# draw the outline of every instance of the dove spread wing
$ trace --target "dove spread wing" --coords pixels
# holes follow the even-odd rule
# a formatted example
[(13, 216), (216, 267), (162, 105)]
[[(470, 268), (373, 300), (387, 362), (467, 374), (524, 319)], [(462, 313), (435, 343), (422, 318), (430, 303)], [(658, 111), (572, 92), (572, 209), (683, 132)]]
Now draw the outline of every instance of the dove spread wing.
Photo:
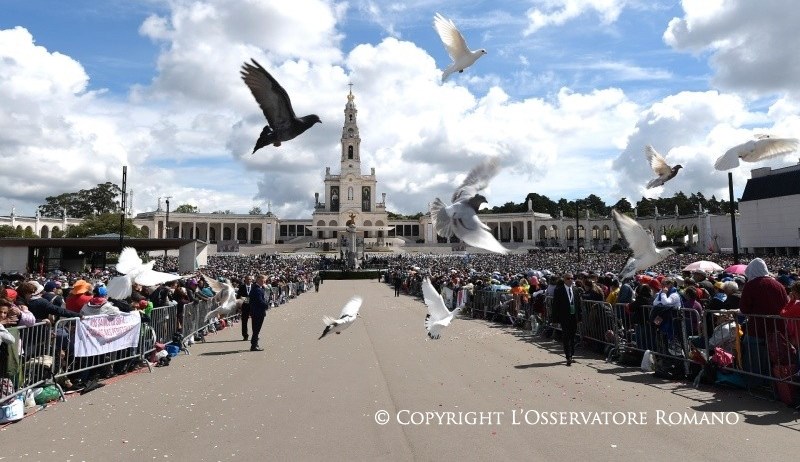
[(362, 303), (362, 298), (357, 296), (352, 298), (346, 303), (341, 312), (340, 318), (343, 317), (355, 317), (359, 310)]
[(499, 171), (499, 163), (496, 157), (491, 157), (486, 159), (472, 169), (459, 187), (455, 191), (452, 198), (452, 202), (456, 202), (463, 199), (468, 199), (472, 197), (482, 190), (486, 188), (492, 179)]
[(775, 138), (764, 138), (755, 141), (755, 159), (745, 159), (750, 161), (767, 159), (773, 157), (789, 153), (797, 150), (800, 143), (797, 139)]
[(458, 30), (452, 21), (436, 13), (434, 20), (434, 26), (452, 60), (457, 61), (470, 52), (462, 35)]
[(628, 243), (634, 255), (634, 258), (638, 259), (647, 254), (655, 254), (656, 250), (655, 243), (652, 235), (633, 219), (612, 209), (612, 216), (616, 225), (623, 237)]
[(429, 279), (425, 279), (422, 284), (423, 297), (429, 313), (430, 315), (429, 322), (434, 323), (440, 321), (449, 317), (451, 313), (445, 305), (442, 297), (434, 288)]
[(134, 248), (126, 246), (120, 254), (116, 267), (116, 271), (123, 274), (127, 274), (141, 267), (144, 264)]
[(253, 65), (245, 63), (241, 72), (242, 78), (250, 90), (263, 112), (273, 130), (286, 129), (296, 117), (288, 94), (284, 88), (259, 64), (253, 59)]
[(652, 169), (656, 175), (661, 176), (670, 175), (672, 168), (667, 164), (665, 160), (651, 145), (646, 145), (645, 152)]

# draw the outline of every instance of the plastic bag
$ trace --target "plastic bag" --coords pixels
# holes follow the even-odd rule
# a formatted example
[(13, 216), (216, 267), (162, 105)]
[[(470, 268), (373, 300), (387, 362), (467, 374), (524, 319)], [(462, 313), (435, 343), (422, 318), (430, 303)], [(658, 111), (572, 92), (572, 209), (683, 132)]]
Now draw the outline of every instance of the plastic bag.
[(654, 372), (654, 364), (652, 352), (650, 350), (646, 350), (643, 356), (640, 368), (644, 372)]

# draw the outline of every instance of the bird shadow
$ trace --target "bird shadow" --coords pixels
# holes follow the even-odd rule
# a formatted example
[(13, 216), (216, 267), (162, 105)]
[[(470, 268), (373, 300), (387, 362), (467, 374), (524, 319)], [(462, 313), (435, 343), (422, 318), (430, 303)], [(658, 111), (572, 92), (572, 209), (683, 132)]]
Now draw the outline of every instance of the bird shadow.
[(519, 369), (540, 368), (551, 367), (565, 363), (562, 361), (556, 361), (554, 362), (540, 363), (522, 364), (513, 366), (515, 369)]
[(250, 350), (232, 350), (231, 351), (209, 352), (205, 352), (198, 355), (200, 356), (219, 356), (233, 354), (245, 352)]

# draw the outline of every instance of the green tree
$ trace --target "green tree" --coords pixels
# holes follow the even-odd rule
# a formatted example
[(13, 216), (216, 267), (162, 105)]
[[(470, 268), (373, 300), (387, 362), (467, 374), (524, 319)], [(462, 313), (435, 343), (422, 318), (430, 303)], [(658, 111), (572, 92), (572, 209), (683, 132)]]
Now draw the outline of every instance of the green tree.
[(33, 231), (28, 229), (24, 229), (20, 226), (16, 227), (16, 228), (9, 225), (0, 225), (0, 238), (34, 238), (38, 237)]
[(190, 204), (181, 204), (173, 211), (176, 213), (195, 213), (193, 214), (199, 213), (199, 211), (198, 207)]
[(626, 198), (622, 198), (612, 207), (619, 212), (625, 214), (632, 212), (633, 208), (630, 202)]
[(46, 204), (40, 205), (38, 209), (41, 216), (54, 218), (61, 217), (65, 209), (68, 216), (79, 218), (86, 218), (92, 215), (121, 211), (120, 201), (116, 198), (121, 197), (121, 190), (117, 185), (110, 182), (98, 185), (94, 188), (81, 190), (76, 192), (63, 193), (57, 196), (50, 196), (45, 198)]
[(251, 215), (259, 215), (263, 214), (261, 207), (255, 206), (249, 210), (248, 214)]
[(674, 244), (682, 244), (683, 240), (682, 239), (686, 234), (683, 228), (673, 227), (675, 226), (671, 226), (665, 230), (665, 235), (668, 241)]
[[(74, 237), (76, 238), (113, 233), (119, 234), (120, 222), (120, 215), (116, 213), (104, 213), (98, 215), (85, 218), (81, 224), (70, 226), (67, 230), (66, 237)], [(135, 227), (131, 219), (125, 219), (124, 236), (134, 238), (146, 237), (145, 233)]]

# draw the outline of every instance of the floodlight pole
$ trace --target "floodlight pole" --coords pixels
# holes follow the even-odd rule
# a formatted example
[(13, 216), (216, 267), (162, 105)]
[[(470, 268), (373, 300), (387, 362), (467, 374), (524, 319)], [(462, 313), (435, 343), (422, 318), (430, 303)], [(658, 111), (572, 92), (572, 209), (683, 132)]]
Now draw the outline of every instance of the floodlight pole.
[(737, 233), (735, 217), (735, 207), (733, 187), (732, 172), (728, 172), (729, 199), (730, 201), (730, 210), (732, 233), (732, 241), (734, 264), (740, 264)]
[(120, 252), (122, 251), (124, 244), (125, 213), (126, 209), (126, 199), (127, 177), (127, 166), (123, 166), (122, 185), (121, 209), (120, 218), (120, 231), (119, 242)]
[(581, 259), (580, 253), (579, 236), (579, 203), (577, 198), (575, 202), (576, 206), (576, 218), (575, 239), (577, 255), (577, 263), (580, 263)]

